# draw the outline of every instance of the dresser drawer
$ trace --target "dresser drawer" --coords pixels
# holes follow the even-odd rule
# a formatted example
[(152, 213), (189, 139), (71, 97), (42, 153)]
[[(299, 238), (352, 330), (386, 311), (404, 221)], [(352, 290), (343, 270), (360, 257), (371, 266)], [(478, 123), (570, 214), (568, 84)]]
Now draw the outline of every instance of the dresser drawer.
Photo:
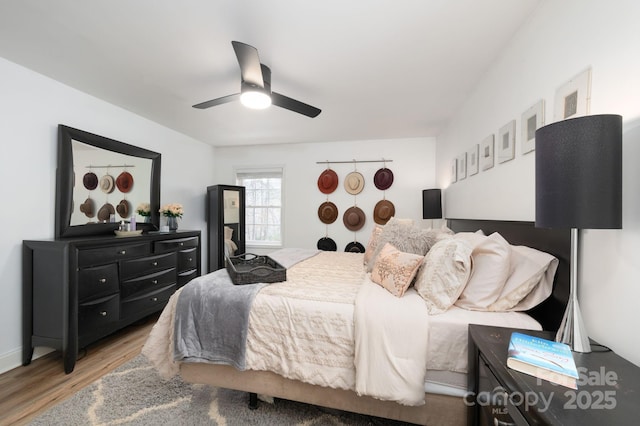
[(176, 272), (175, 268), (165, 269), (165, 270), (135, 278), (122, 282), (120, 288), (120, 294), (123, 301), (129, 298), (130, 296), (142, 293), (147, 293), (158, 288), (173, 284), (176, 284)]
[(81, 269), (78, 274), (78, 300), (81, 301), (92, 298), (96, 298), (116, 293), (119, 291), (118, 272), (117, 263), (110, 263), (110, 264), (99, 266)]
[(78, 334), (81, 335), (93, 332), (95, 328), (118, 322), (119, 318), (119, 313), (120, 299), (118, 294), (114, 294), (103, 298), (80, 304), (78, 308)]
[(183, 286), (193, 279), (197, 277), (197, 269), (193, 269), (193, 270), (178, 273), (177, 283), (178, 287), (182, 287)]
[(133, 243), (116, 245), (90, 249), (78, 249), (78, 265), (80, 268), (90, 266), (109, 263), (113, 262), (117, 260), (146, 255), (151, 253), (151, 245), (147, 242), (140, 243)]
[(177, 252), (178, 260), (177, 262), (178, 266), (178, 271), (182, 272), (197, 268), (197, 248), (194, 247), (189, 249), (181, 250)]
[(174, 270), (176, 267), (176, 253), (165, 253), (167, 254), (154, 255), (120, 262), (120, 268), (121, 280), (125, 281), (131, 278), (173, 268)]
[(198, 247), (199, 243), (199, 237), (188, 237), (184, 238), (175, 239), (156, 241), (154, 244), (154, 252), (162, 252), (180, 250), (193, 247)]
[(122, 303), (122, 318), (125, 319), (132, 316), (136, 317), (140, 317), (140, 313), (145, 311), (152, 312), (156, 310), (160, 310), (167, 302), (176, 289), (176, 284), (158, 289), (152, 292), (128, 299)]

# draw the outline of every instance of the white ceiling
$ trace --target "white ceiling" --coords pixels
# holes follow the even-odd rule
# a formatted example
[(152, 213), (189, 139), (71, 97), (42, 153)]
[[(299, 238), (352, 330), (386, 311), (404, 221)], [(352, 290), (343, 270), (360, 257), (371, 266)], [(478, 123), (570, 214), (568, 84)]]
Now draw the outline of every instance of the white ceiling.
[[(0, 0), (0, 56), (192, 137), (215, 146), (270, 143), (314, 142), (436, 136), (540, 0), (228, 0)], [(240, 91), (240, 71), (231, 43), (234, 39), (257, 47), (262, 62), (272, 68), (272, 90), (322, 109), (321, 115), (312, 119), (275, 106), (263, 111), (249, 110), (236, 103), (221, 105), (200, 111), (191, 105)]]

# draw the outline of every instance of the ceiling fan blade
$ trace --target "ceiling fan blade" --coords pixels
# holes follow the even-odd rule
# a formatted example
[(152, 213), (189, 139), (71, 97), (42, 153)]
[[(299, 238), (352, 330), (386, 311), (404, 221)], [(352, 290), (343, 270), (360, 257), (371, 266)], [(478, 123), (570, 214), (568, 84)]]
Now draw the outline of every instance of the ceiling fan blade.
[(312, 118), (318, 116), (321, 112), (321, 110), (317, 108), (307, 104), (288, 97), (275, 92), (272, 92), (271, 96), (272, 100), (272, 104), (281, 107), (304, 115)]
[(192, 106), (193, 108), (204, 109), (214, 106), (222, 104), (231, 102), (239, 99), (241, 94), (237, 93), (238, 94), (234, 94), (218, 98), (200, 103)]
[(257, 49), (254, 47), (244, 43), (236, 41), (231, 41), (240, 66), (242, 78), (244, 82), (256, 85), (264, 88), (264, 84), (260, 61)]

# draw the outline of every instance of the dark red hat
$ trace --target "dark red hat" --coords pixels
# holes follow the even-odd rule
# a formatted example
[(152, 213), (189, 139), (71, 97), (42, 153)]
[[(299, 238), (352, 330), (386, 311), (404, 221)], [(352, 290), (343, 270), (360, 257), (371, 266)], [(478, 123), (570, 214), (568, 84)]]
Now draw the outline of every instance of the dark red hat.
[(317, 182), (318, 187), (321, 192), (325, 194), (329, 194), (335, 191), (338, 185), (338, 177), (335, 171), (329, 169), (325, 169), (320, 175)]
[(83, 180), (83, 184), (85, 188), (89, 190), (93, 190), (97, 188), (98, 184), (98, 178), (96, 174), (92, 172), (89, 172), (84, 175)]
[(133, 178), (131, 174), (127, 172), (120, 173), (115, 182), (117, 187), (120, 192), (125, 193), (130, 192), (133, 186)]
[(385, 190), (389, 188), (392, 184), (394, 179), (393, 173), (389, 168), (383, 167), (376, 172), (374, 176), (374, 184), (377, 188), (381, 190)]

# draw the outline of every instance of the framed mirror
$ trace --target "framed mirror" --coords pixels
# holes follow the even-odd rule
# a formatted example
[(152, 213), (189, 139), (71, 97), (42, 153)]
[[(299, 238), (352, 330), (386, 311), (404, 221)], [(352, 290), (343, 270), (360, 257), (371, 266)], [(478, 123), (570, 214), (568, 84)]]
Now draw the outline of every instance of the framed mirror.
[[(130, 222), (135, 219), (137, 229), (141, 229), (145, 232), (158, 230), (159, 224), (161, 154), (111, 139), (59, 124), (58, 129), (58, 159), (56, 180), (55, 233), (56, 238), (109, 234), (113, 235), (121, 221)], [(140, 208), (149, 212), (149, 216), (142, 216), (136, 211)]]

